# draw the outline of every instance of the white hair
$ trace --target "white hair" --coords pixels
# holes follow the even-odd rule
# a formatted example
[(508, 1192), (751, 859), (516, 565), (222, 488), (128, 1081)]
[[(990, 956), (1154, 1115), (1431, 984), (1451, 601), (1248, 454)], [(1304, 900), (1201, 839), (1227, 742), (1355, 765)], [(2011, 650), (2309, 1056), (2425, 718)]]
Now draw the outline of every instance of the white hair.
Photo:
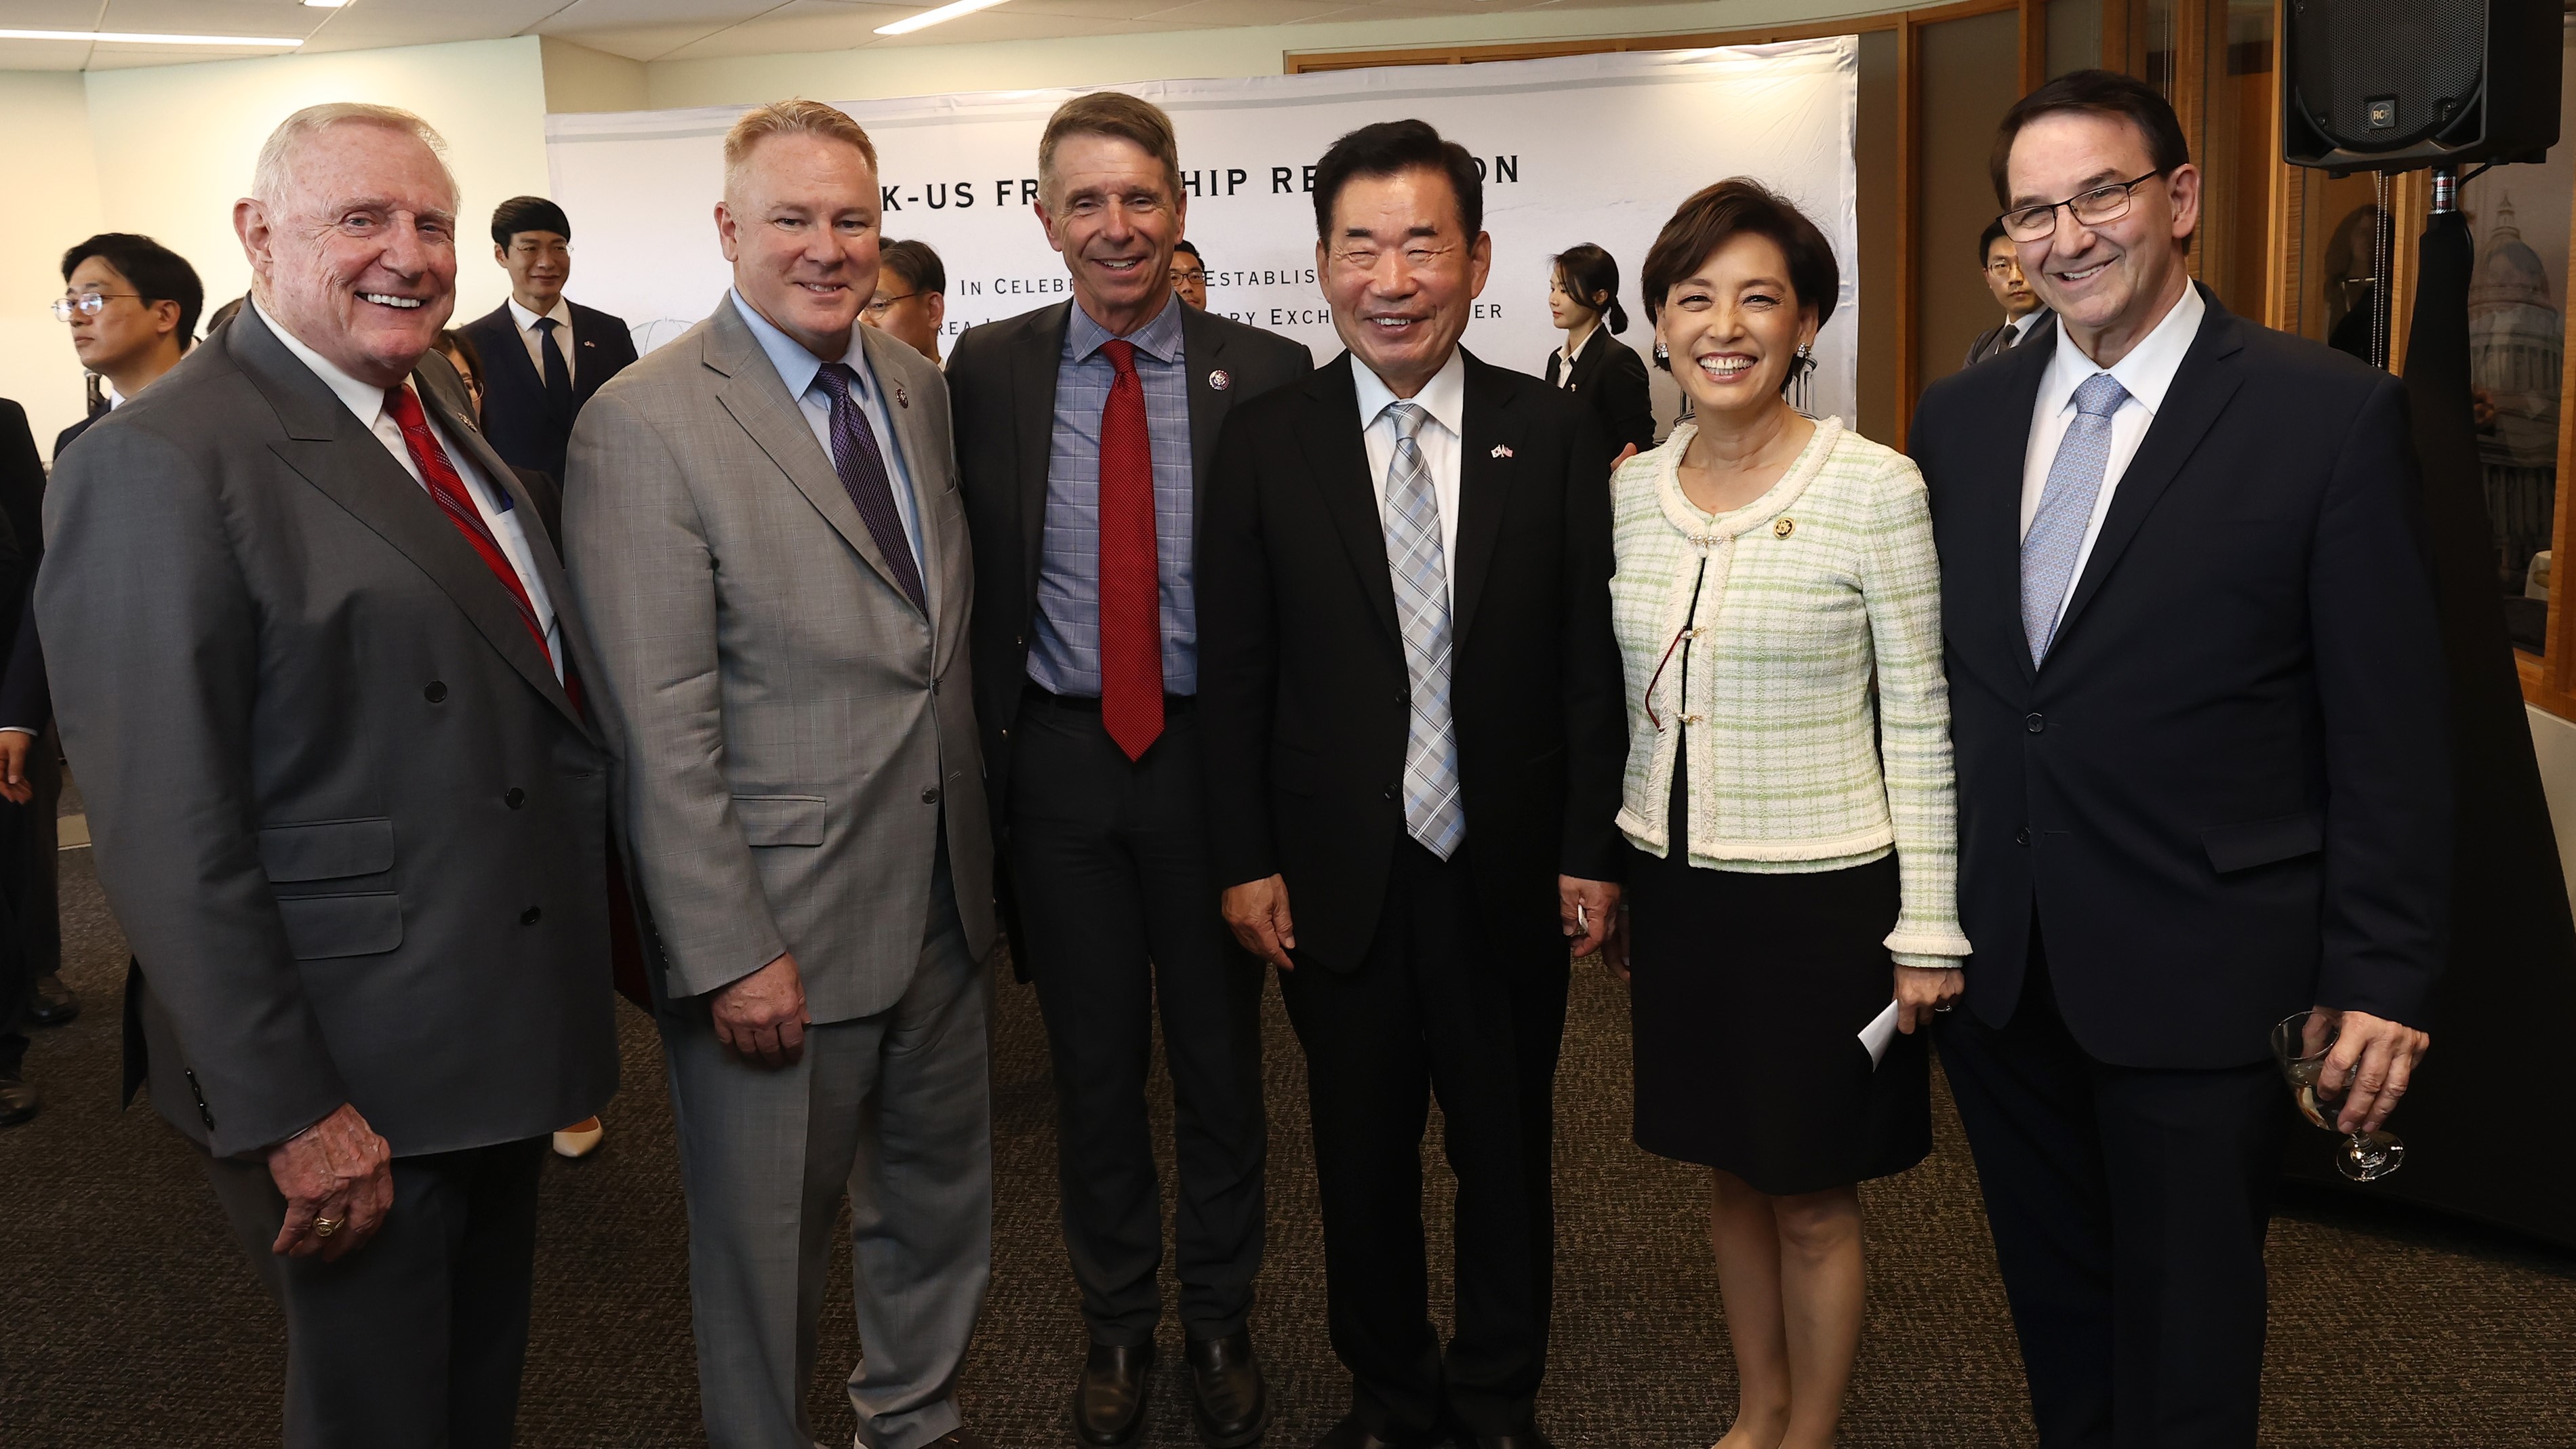
[(291, 187), (294, 154), (302, 142), (331, 128), (343, 125), (366, 125), (407, 134), (423, 143), (437, 159), (453, 196), (459, 193), (453, 174), (446, 164), (446, 144), (437, 131), (418, 115), (393, 107), (361, 102), (336, 102), (309, 106), (290, 115), (273, 130), (258, 153), (250, 196), (268, 206), (280, 205)]

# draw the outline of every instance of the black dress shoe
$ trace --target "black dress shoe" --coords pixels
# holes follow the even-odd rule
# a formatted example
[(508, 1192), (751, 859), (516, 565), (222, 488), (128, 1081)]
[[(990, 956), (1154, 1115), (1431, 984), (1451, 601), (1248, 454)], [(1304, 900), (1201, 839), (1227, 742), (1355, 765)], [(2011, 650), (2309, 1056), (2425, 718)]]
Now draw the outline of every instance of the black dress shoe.
[(1409, 1436), (1392, 1429), (1371, 1428), (1357, 1413), (1346, 1416), (1314, 1444), (1313, 1449), (1428, 1449), (1434, 1440), (1429, 1436)]
[(1096, 1449), (1116, 1449), (1136, 1439), (1143, 1425), (1154, 1356), (1154, 1344), (1121, 1346), (1092, 1343), (1075, 1390), (1072, 1406), (1073, 1427), (1080, 1442)]
[(990, 1444), (962, 1426), (931, 1442), (925, 1449), (991, 1449)]
[(1269, 1420), (1264, 1376), (1256, 1358), (1248, 1331), (1240, 1331), (1222, 1338), (1189, 1340), (1186, 1353), (1194, 1404), (1194, 1421), (1202, 1441), (1213, 1449), (1241, 1449), (1260, 1440)]
[(37, 1087), (14, 1075), (0, 1075), (0, 1128), (13, 1127), (33, 1118), (41, 1108), (41, 1096)]
[(61, 981), (57, 973), (47, 973), (36, 978), (26, 1011), (29, 1020), (37, 1026), (57, 1026), (69, 1023), (80, 1014), (81, 1003), (77, 995)]

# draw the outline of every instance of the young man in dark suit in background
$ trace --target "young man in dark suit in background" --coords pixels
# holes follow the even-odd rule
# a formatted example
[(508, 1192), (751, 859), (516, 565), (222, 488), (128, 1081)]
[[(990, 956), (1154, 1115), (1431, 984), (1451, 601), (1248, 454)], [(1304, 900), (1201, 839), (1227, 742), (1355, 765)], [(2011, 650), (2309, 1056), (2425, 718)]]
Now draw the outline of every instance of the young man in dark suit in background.
[(570, 226), (563, 209), (545, 198), (522, 195), (498, 206), (490, 224), (495, 257), (511, 277), (511, 296), (500, 308), (458, 329), (473, 341), (486, 367), (483, 428), (498, 452), (512, 465), (546, 472), (560, 483), (564, 476), (567, 443), (580, 410), (606, 381), (638, 358), (627, 324), (620, 318), (570, 302), (562, 294), (571, 269)]
[(2414, 454), (2398, 380), (2319, 346), (2232, 316), (2185, 274), (2202, 187), (2170, 105), (2137, 79), (2092, 70), (2053, 80), (2006, 114), (1992, 170), (2021, 266), (2059, 318), (2056, 338), (1935, 383), (1916, 410), (1911, 450), (1927, 481), (1940, 556), (1958, 783), (1968, 1008), (1945, 1019), (1937, 1041), (1978, 1166), (2045, 1448), (2254, 1445), (2266, 1314), (2264, 1240), (2288, 1112), (2267, 1043), (2273, 1023), (2314, 1006), (2341, 1010), (2341, 1034), (2320, 1088), (2348, 1092), (2342, 1125), (2376, 1129), (2427, 1047), (2425, 1007), (2445, 958), (2451, 818), (2443, 663), (2420, 527)]
[[(1315, 169), (1318, 272), (1346, 353), (1301, 382), (1238, 409), (1219, 445), (1200, 553), (1201, 691), (1214, 867), (1227, 920), (1246, 949), (1274, 965), (1307, 1060), (1333, 1347), (1353, 1376), (1352, 1412), (1321, 1441), (1334, 1449), (1420, 1449), (1452, 1434), (1467, 1449), (1544, 1449), (1534, 1410), (1545, 1362), (1552, 1275), (1552, 1094), (1573, 955), (1595, 949), (1616, 906), (1617, 810), (1627, 747), (1621, 660), (1611, 632), (1608, 452), (1591, 413), (1538, 379), (1484, 364), (1457, 346), (1491, 266), (1475, 158), (1419, 120), (1371, 125), (1338, 140)], [(1459, 1186), (1455, 1227), (1457, 1323), (1444, 1353), (1428, 1313), (1419, 1151), (1435, 1089)]]
[(1162, 1215), (1145, 1088), (1158, 1006), (1176, 1103), (1176, 1254), (1190, 1376), (1201, 1437), (1221, 1449), (1257, 1440), (1267, 1420), (1267, 1397), (1246, 1324), (1262, 1250), (1266, 1137), (1260, 1074), (1260, 966), (1234, 947), (1217, 913), (1204, 814), (1198, 652), (1199, 524), (1221, 423), (1242, 401), (1307, 376), (1313, 364), (1305, 346), (1177, 303), (1168, 277), (1186, 206), (1171, 123), (1156, 106), (1105, 91), (1065, 103), (1041, 139), (1038, 220), (1069, 270), (1074, 299), (968, 331), (947, 368), (975, 560), (974, 667), (990, 791), (1017, 917), (1012, 943), (1020, 970), (1036, 985), (1056, 1072), (1064, 1228), (1091, 1338), (1072, 1413), (1079, 1439), (1095, 1447), (1125, 1444), (1141, 1430), (1159, 1312)]

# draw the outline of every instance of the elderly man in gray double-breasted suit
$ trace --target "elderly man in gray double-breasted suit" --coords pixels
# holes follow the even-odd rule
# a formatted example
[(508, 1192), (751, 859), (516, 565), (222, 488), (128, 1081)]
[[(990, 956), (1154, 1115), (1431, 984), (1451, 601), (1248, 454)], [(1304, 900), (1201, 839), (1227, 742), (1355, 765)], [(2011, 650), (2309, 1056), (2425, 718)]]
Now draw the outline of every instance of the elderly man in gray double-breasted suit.
[(458, 374), (432, 349), (453, 304), (456, 187), (417, 116), (343, 103), (297, 112), (270, 138), (235, 221), (254, 274), (251, 302), (230, 325), (68, 450), (46, 499), (51, 546), (36, 599), (66, 751), (78, 762), (102, 885), (142, 964), (127, 994), (128, 1039), (147, 1041), (153, 1105), (194, 1143), (232, 1226), (283, 1310), (289, 1336), (284, 1441), (294, 1449), (509, 1449), (528, 1328), (539, 1175), (551, 1129), (596, 1112), (616, 1086), (605, 851), (613, 744), (582, 711), (577, 686), (592, 658), (535, 502), (480, 435)]
[(877, 1449), (980, 1443), (960, 1427), (953, 1384), (989, 1278), (991, 1188), (987, 1033), (993, 924), (990, 839), (965, 649), (972, 582), (942, 379), (934, 364), (857, 319), (876, 283), (879, 195), (873, 148), (859, 126), (829, 106), (799, 100), (755, 108), (729, 134), (719, 232), (735, 284), (708, 319), (619, 375), (585, 409), (571, 440), (566, 521), (573, 588), (601, 643), (600, 694), (623, 732), (631, 852), (665, 956), (660, 1010), (691, 1219), (692, 1282), (705, 1429), (716, 1449), (811, 1449), (805, 1406), (837, 1201), (851, 1197), (862, 1363), (849, 1378), (861, 1440)]

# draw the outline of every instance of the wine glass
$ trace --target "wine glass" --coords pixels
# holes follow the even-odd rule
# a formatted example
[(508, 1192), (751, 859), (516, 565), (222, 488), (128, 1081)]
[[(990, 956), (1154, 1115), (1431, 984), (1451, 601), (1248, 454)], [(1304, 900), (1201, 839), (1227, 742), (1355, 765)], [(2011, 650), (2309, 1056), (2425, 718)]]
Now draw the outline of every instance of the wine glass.
[[(2338, 1131), (2334, 1121), (2349, 1083), (2329, 1097), (2322, 1092), (2320, 1078), (2329, 1053), (2340, 1031), (2340, 1013), (2323, 1008), (2296, 1014), (2278, 1023), (2271, 1033), (2272, 1049), (2303, 1116), (2319, 1129)], [(2403, 1164), (2406, 1148), (2401, 1140), (2386, 1131), (2348, 1133), (2342, 1150), (2336, 1154), (2336, 1167), (2343, 1176), (2357, 1182), (2373, 1181), (2396, 1171)]]

